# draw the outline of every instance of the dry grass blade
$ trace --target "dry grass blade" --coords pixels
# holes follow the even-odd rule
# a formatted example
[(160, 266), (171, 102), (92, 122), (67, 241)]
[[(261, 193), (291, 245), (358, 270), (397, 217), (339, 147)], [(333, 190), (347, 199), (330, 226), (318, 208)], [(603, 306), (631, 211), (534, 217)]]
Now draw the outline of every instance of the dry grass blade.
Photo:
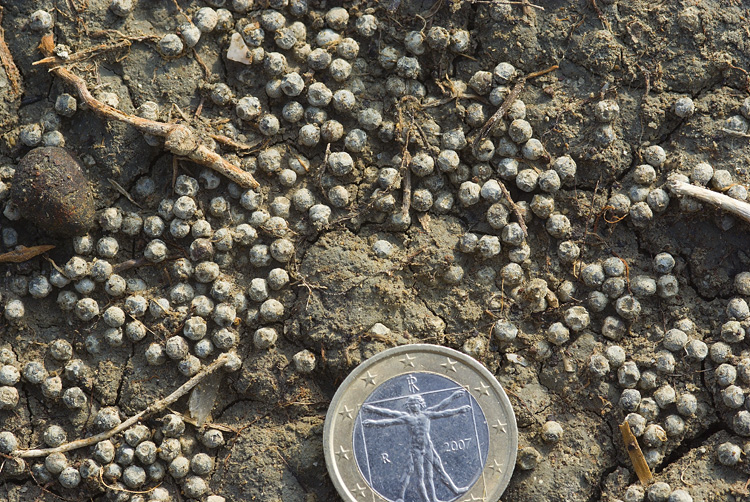
[(128, 199), (132, 204), (141, 209), (142, 209), (142, 206), (138, 204), (126, 190), (118, 183), (114, 180), (110, 178), (107, 179), (113, 187), (122, 195)]
[(640, 482), (645, 486), (652, 481), (653, 477), (638, 443), (636, 438), (631, 431), (630, 426), (628, 422), (624, 422), (619, 426), (625, 446)]
[(18, 246), (18, 248), (12, 251), (0, 254), (0, 263), (22, 263), (42, 254), (56, 247), (53, 245), (41, 245), (29, 247)]

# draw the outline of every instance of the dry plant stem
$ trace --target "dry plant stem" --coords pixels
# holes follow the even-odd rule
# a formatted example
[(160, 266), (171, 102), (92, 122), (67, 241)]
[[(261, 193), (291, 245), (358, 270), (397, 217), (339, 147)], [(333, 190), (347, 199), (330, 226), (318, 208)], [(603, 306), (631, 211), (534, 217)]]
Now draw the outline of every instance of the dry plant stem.
[(472, 145), (472, 150), (475, 154), (478, 147), (488, 136), (493, 127), (507, 114), (512, 104), (517, 98), (525, 86), (526, 81), (528, 77), (525, 76), (520, 78), (498, 109), (487, 121), (480, 130)]
[(524, 236), (528, 236), (528, 230), (525, 223), (523, 211), (519, 207), (512, 198), (510, 193), (505, 185), (502, 180), (497, 180), (504, 195), (511, 206), (518, 221), (518, 223), (522, 230), (524, 234)]
[(724, 194), (707, 189), (703, 187), (693, 185), (680, 181), (675, 180), (668, 183), (668, 186), (672, 193), (679, 196), (687, 195), (716, 206), (739, 217), (750, 223), (750, 204), (745, 202), (734, 199)]
[(248, 188), (257, 188), (259, 184), (250, 173), (244, 171), (230, 163), (214, 151), (199, 142), (194, 131), (186, 125), (165, 123), (154, 121), (131, 115), (105, 104), (94, 98), (88, 89), (85, 81), (66, 68), (56, 65), (65, 62), (56, 58), (51, 60), (53, 43), (51, 34), (43, 38), (40, 48), (47, 58), (42, 61), (51, 66), (50, 71), (75, 87), (81, 99), (97, 113), (108, 119), (114, 119), (130, 124), (142, 132), (161, 137), (165, 139), (165, 148), (175, 155), (185, 157), (198, 164), (206, 166), (228, 178), (239, 185)]
[[(0, 64), (2, 64), (11, 87), (11, 92), (13, 97), (17, 96), (21, 93), (21, 89), (20, 85), (21, 79), (20, 73), (14, 62), (12, 55), (5, 41), (3, 28), (0, 25)], [(0, 22), (2, 21), (3, 13), (2, 7), (0, 7)]]
[(207, 366), (168, 396), (155, 402), (147, 408), (123, 422), (115, 428), (87, 438), (80, 439), (66, 443), (57, 447), (42, 449), (14, 450), (10, 455), (17, 458), (30, 458), (45, 457), (53, 453), (62, 453), (93, 445), (101, 441), (106, 440), (127, 429), (145, 417), (162, 411), (189, 392), (205, 378), (221, 368), (228, 362), (229, 357), (226, 353), (221, 355), (213, 362)]

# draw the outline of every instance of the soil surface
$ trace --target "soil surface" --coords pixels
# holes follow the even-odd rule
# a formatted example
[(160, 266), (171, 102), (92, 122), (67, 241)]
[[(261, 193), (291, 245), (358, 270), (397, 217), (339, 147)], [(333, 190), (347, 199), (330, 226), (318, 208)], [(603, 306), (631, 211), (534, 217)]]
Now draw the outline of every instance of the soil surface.
[[(238, 372), (219, 372), (218, 394), (205, 426), (190, 419), (188, 396), (143, 421), (161, 452), (167, 412), (186, 419), (180, 454), (188, 459), (205, 452), (215, 463), (206, 475), (173, 475), (167, 456), (155, 461), (167, 474), (128, 456), (124, 435), (112, 437), (120, 470), (141, 465), (148, 479), (129, 487), (124, 475), (94, 476), (68, 488), (37, 458), (0, 457), (0, 500), (148, 500), (159, 485), (175, 500), (201, 499), (213, 494), (232, 500), (303, 502), (340, 500), (326, 471), (322, 435), (326, 409), (338, 385), (356, 365), (388, 347), (412, 343), (435, 343), (468, 352), (491, 370), (509, 394), (519, 424), (520, 461), (503, 501), (637, 501), (638, 481), (617, 427), (631, 411), (645, 419), (638, 437), (657, 481), (688, 492), (694, 501), (747, 500), (750, 419), (740, 424), (750, 386), (748, 282), (737, 275), (750, 270), (748, 223), (710, 206), (674, 196), (665, 183), (678, 173), (700, 185), (694, 166), (709, 163), (714, 175), (701, 183), (743, 200), (750, 177), (750, 37), (747, 5), (738, 1), (456, 1), (346, 2), (270, 0), (240, 13), (241, 1), (143, 0), (119, 17), (105, 0), (2, 0), (2, 27), (9, 54), (0, 71), (0, 144), (1, 252), (50, 244), (56, 248), (16, 264), (0, 255), (2, 303), (6, 312), (0, 323), (0, 366), (15, 366), (22, 378), (2, 384), (18, 393), (0, 404), (0, 431), (11, 431), (22, 449), (50, 446), (49, 426), (60, 426), (68, 442), (100, 432), (95, 423), (102, 409), (115, 406), (121, 420), (132, 417), (189, 380), (180, 356), (154, 366), (149, 350), (166, 346), (196, 314), (195, 295), (234, 309), (231, 319), (205, 313), (213, 353), (196, 359), (204, 366), (229, 349), (242, 359)], [(9, 196), (18, 162), (35, 146), (60, 146), (60, 133), (66, 148), (79, 159), (98, 213), (89, 251), (82, 239), (48, 233), (34, 225), (39, 215), (16, 212)], [(38, 46), (47, 33), (73, 58), (54, 61), (82, 77), (95, 97), (126, 113), (143, 115), (145, 101), (158, 104), (157, 121), (190, 125), (205, 144), (256, 178), (258, 203), (248, 203), (246, 189), (165, 149), (163, 141), (94, 112), (42, 59)], [(349, 60), (351, 76), (336, 80), (328, 69), (314, 69), (305, 55), (328, 26), (338, 26), (326, 13), (344, 6), (349, 23), (333, 30), (358, 42), (358, 54)], [(197, 46), (166, 56), (159, 42), (206, 6), (228, 9), (232, 24), (202, 34)], [(355, 110), (342, 112), (333, 102), (313, 109), (305, 91), (297, 97), (278, 90), (282, 74), (297, 71), (306, 85), (321, 81), (332, 91), (351, 90)], [(54, 284), (74, 256), (109, 261), (129, 284), (120, 296), (82, 275)], [(227, 58), (232, 33), (252, 31), (252, 22), (265, 26), (265, 62), (246, 65)], [(160, 216), (167, 227), (161, 236), (110, 228), (108, 207), (134, 220)], [(271, 8), (307, 29), (294, 48), (284, 49), (265, 18)], [(410, 37), (441, 26), (456, 40), (468, 32), (468, 48), (413, 48)], [(512, 120), (525, 118), (544, 151), (535, 158), (508, 138)], [(141, 322), (147, 334), (135, 340), (103, 318), (108, 307), (123, 307), (129, 324)], [(255, 96), (263, 113), (276, 116), (281, 128), (269, 134), (262, 117), (239, 118), (240, 98)], [(173, 219), (185, 176), (201, 185), (189, 195), (198, 206), (188, 217)], [(574, 160), (576, 173), (549, 189), (540, 180), (566, 155)], [(209, 221), (213, 248), (208, 261), (194, 247), (198, 220)], [(300, 140), (304, 123), (343, 130), (310, 146)], [(252, 289), (274, 269), (285, 270), (289, 280), (255, 298)], [(514, 89), (518, 100), (486, 135), (480, 130)], [(628, 385), (613, 345), (640, 369), (640, 379)], [(543, 197), (570, 225), (559, 233), (540, 207)], [(90, 446), (67, 453), (67, 464), (77, 471), (94, 453)], [(466, 196), (490, 180), (505, 184), (509, 194)], [(141, 258), (152, 240), (161, 239), (168, 252), (164, 261)], [(316, 220), (300, 189), (331, 210), (327, 221)], [(33, 382), (24, 369), (35, 360), (57, 381)], [(291, 100), (303, 104), (307, 116), (292, 124), (281, 112)], [(73, 386), (84, 391), (86, 406), (72, 409), (61, 396)], [(212, 280), (197, 280), (198, 262), (213, 261), (221, 270)], [(558, 442), (545, 441), (541, 427), (550, 420), (560, 424), (564, 432)], [(592, 267), (615, 257), (624, 270), (596, 277)], [(724, 466), (717, 453), (729, 443), (739, 447), (737, 464)], [(211, 448), (201, 439), (207, 429), (222, 431), (225, 444)], [(352, 168), (339, 174), (330, 159), (349, 151)], [(99, 314), (84, 320), (79, 299), (94, 298)], [(274, 51), (286, 56), (286, 70), (276, 74), (267, 60)], [(57, 340), (68, 340), (73, 356), (55, 358), (52, 347)], [(342, 137), (357, 129), (366, 132), (365, 144), (354, 148)], [(76, 98), (78, 110), (66, 117), (59, 100), (66, 93)], [(443, 170), (439, 156), (455, 149), (461, 164)], [(677, 327), (688, 337), (672, 350), (664, 336)], [(364, 15), (375, 15), (378, 30), (370, 34), (356, 25)], [(488, 138), (496, 152), (484, 161), (473, 146)], [(662, 271), (653, 265), (660, 252), (673, 256), (673, 269)], [(30, 294), (38, 277), (54, 282), (47, 294)], [(346, 60), (340, 39), (325, 47), (335, 60)], [(641, 404), (628, 408), (623, 388), (637, 388)], [(40, 28), (32, 16), (38, 9), (51, 14), (51, 26)], [(256, 240), (247, 243), (237, 232), (242, 223), (255, 228)], [(519, 177), (502, 172), (501, 160), (517, 160)], [(516, 337), (498, 336), (496, 322), (516, 326)], [(687, 346), (703, 341), (710, 354), (698, 359)], [(688, 393), (698, 399), (692, 413), (677, 406)], [(108, 257), (101, 240), (113, 236), (120, 249)], [(305, 349), (316, 358), (312, 371), (297, 360)], [(506, 82), (496, 71), (499, 62), (516, 69)], [(206, 491), (190, 492), (191, 477), (206, 480)], [(370, 124), (361, 111), (376, 110), (383, 123)], [(265, 344), (257, 330), (271, 328), (278, 337)], [(683, 114), (677, 100), (690, 97), (694, 111)], [(382, 63), (388, 47), (399, 50), (391, 66)], [(223, 104), (215, 95), (223, 84), (233, 97)], [(620, 290), (610, 294), (605, 281), (620, 276)], [(407, 69), (401, 55), (419, 62), (418, 75)], [(434, 162), (429, 173), (418, 170), (417, 157)], [(641, 312), (634, 315), (622, 303), (635, 297)], [(597, 374), (594, 362), (604, 354), (609, 369)], [(66, 307), (62, 291), (74, 292), (76, 304)], [(80, 359), (85, 369), (74, 375), (69, 360)], [(189, 285), (192, 297), (180, 301), (179, 286)], [(276, 246), (293, 243), (293, 252), (283, 257)], [(13, 315), (14, 299), (23, 302), (24, 315)], [(492, 218), (493, 211), (508, 215), (500, 226)], [(454, 131), (462, 130), (466, 141), (452, 142)], [(563, 241), (579, 249), (571, 260)], [(188, 339), (188, 350), (197, 354), (198, 340)], [(219, 229), (229, 235), (230, 246), (221, 244)], [(178, 225), (192, 226), (192, 234), (180, 235)], [(150, 307), (138, 313), (136, 295)], [(556, 338), (556, 322), (569, 335)], [(168, 299), (166, 313), (155, 302)], [(664, 292), (669, 280), (679, 291)], [(185, 261), (195, 273), (179, 271)], [(730, 404), (730, 389), (741, 397)]]

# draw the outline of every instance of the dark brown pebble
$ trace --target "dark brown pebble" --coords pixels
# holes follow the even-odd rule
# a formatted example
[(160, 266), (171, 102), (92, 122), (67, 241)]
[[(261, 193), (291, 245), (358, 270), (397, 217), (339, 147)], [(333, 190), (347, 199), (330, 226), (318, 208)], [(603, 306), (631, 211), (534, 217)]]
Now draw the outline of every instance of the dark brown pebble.
[(16, 168), (11, 190), (11, 201), (19, 207), (21, 216), (32, 223), (40, 229), (52, 234), (64, 236), (85, 235), (94, 224), (95, 208), (90, 186), (79, 161), (65, 149), (57, 147), (40, 147), (32, 150), (23, 157)]

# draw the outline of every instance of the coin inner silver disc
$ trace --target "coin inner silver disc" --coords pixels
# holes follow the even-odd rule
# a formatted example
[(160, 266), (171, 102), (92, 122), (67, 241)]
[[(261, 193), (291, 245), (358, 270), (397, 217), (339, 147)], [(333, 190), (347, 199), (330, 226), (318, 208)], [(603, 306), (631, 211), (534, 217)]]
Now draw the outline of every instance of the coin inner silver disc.
[(364, 402), (356, 417), (352, 437), (355, 461), (362, 476), (372, 489), (384, 498), (392, 502), (454, 501), (471, 488), (481, 475), (487, 459), (489, 442), (489, 431), (485, 416), (479, 404), (467, 390), (452, 379), (431, 372), (412, 372), (389, 379), (373, 390)]

